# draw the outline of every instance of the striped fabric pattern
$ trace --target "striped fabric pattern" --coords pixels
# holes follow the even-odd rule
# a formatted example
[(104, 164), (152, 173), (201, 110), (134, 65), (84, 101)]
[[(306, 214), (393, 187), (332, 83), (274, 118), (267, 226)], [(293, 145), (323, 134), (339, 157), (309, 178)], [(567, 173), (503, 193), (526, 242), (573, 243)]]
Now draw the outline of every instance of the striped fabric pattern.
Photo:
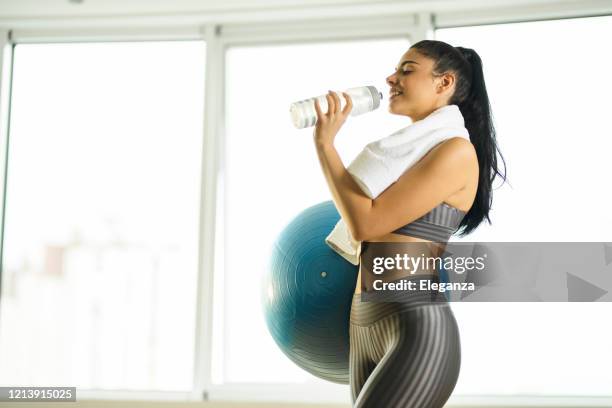
[[(350, 388), (353, 407), (426, 408), (442, 408), (453, 391), (459, 375), (461, 355), (457, 324), (449, 306), (429, 305), (415, 308), (410, 312), (393, 314), (370, 325), (363, 326), (351, 323), (350, 327), (351, 349), (349, 362), (351, 374)], [(368, 307), (377, 305), (369, 302)]]
[(392, 232), (398, 234), (414, 236), (420, 238), (440, 242), (447, 242), (452, 234), (456, 231), (466, 213), (445, 203), (442, 203), (434, 208), (428, 213), (411, 223), (402, 227)]

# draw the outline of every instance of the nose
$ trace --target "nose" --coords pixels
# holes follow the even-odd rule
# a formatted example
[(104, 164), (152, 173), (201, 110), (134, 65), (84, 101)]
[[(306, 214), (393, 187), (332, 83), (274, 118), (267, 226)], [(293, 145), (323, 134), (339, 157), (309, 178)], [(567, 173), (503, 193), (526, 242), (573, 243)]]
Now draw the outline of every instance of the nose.
[(393, 86), (396, 81), (396, 75), (395, 73), (391, 75), (389, 75), (386, 79), (386, 81), (389, 86)]

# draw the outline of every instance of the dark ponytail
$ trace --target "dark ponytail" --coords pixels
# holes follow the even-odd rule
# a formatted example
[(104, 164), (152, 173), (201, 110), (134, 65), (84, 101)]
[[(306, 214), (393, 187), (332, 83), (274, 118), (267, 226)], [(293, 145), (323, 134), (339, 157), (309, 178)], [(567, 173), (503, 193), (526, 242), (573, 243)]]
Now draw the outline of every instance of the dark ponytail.
[[(479, 180), (477, 192), (473, 205), (463, 219), (459, 227), (459, 236), (467, 235), (472, 231), (486, 218), (491, 225), (489, 214), (492, 203), (492, 184), (497, 175), (506, 181), (506, 165), (502, 155), (497, 146), (496, 137), (489, 100), (485, 84), (482, 62), (478, 54), (472, 49), (460, 47), (454, 47), (442, 41), (424, 40), (414, 44), (411, 48), (415, 49), (421, 54), (434, 60), (433, 75), (439, 76), (450, 71), (454, 73), (456, 78), (455, 91), (448, 103), (458, 105), (465, 121), (465, 126), (469, 133), (471, 141), (476, 151), (479, 165)], [(500, 173), (497, 163), (497, 150), (504, 164), (504, 176)]]

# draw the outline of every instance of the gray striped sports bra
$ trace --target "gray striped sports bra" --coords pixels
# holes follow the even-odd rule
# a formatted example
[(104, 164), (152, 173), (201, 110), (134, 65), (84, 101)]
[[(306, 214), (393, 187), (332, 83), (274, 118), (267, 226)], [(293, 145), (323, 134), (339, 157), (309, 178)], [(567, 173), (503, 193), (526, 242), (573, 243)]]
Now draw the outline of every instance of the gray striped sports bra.
[(393, 233), (412, 236), (438, 242), (447, 242), (452, 234), (456, 231), (462, 220), (467, 213), (443, 202), (428, 213), (416, 220), (398, 229), (393, 231)]

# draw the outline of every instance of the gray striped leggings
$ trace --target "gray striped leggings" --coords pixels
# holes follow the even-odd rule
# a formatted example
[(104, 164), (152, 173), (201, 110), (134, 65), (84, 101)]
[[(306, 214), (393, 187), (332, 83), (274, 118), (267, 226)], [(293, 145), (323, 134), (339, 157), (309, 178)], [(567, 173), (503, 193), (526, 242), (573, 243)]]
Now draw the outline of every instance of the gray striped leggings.
[(350, 316), (350, 379), (351, 399), (354, 407), (398, 408), (402, 407), (419, 408), (442, 407), (450, 396), (457, 382), (461, 362), (459, 331), (454, 315), (448, 303), (439, 303), (415, 301), (389, 302), (379, 303), (362, 300), (360, 294), (354, 294)]

